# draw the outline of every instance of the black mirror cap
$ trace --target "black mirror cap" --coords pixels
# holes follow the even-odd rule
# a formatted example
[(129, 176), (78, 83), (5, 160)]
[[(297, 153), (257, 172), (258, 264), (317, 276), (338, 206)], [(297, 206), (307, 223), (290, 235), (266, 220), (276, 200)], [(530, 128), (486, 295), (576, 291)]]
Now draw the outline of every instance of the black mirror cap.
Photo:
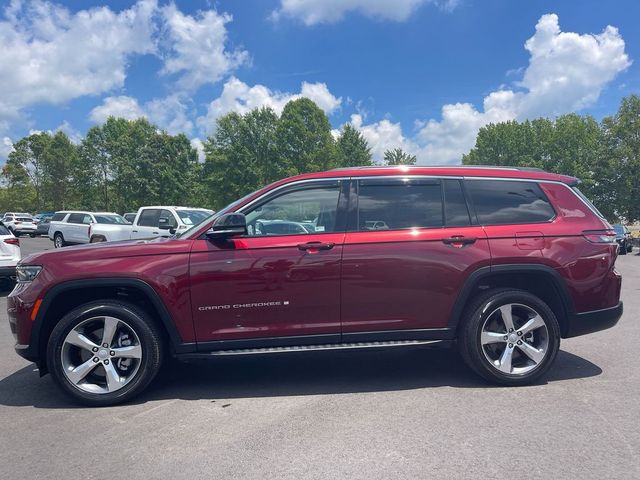
[(240, 213), (227, 213), (217, 218), (213, 223), (210, 229), (206, 233), (207, 237), (214, 239), (218, 239), (227, 238), (235, 236), (246, 235), (247, 231), (246, 219), (244, 215)]

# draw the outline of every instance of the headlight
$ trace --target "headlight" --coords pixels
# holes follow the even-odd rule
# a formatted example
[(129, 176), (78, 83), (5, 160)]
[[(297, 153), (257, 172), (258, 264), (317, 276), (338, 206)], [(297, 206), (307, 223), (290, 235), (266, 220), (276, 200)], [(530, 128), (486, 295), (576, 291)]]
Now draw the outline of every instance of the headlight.
[(18, 265), (16, 268), (16, 274), (17, 282), (22, 283), (28, 283), (33, 281), (38, 275), (42, 269), (42, 266), (24, 265)]

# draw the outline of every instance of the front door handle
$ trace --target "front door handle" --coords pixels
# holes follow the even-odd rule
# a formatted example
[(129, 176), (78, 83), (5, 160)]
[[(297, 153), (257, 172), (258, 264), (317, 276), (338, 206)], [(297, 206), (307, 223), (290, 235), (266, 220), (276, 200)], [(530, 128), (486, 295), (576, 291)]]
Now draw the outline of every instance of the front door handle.
[(336, 244), (331, 242), (326, 243), (320, 242), (309, 242), (307, 243), (298, 244), (298, 249), (303, 251), (314, 250), (328, 250), (332, 249)]
[(453, 236), (442, 239), (442, 242), (447, 245), (450, 245), (454, 247), (460, 248), (464, 246), (473, 244), (477, 241), (477, 237), (467, 237), (460, 235)]

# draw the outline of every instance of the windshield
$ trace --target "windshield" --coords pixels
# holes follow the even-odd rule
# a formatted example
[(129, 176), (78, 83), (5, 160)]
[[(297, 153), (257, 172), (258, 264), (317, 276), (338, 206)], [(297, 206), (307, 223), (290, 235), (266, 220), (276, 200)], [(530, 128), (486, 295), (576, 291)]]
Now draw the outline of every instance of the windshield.
[(205, 219), (211, 216), (214, 213), (211, 211), (208, 212), (203, 210), (176, 210), (176, 212), (184, 224), (189, 226), (201, 223)]
[(94, 215), (96, 222), (100, 224), (120, 224), (124, 225), (129, 223), (123, 218), (119, 215)]
[(175, 235), (175, 238), (187, 238), (191, 234), (199, 230), (203, 226), (207, 223), (224, 214), (228, 212), (254, 194), (259, 190), (255, 190), (257, 191), (252, 192), (229, 204), (225, 207), (211, 215), (205, 218), (199, 223), (192, 226), (186, 230), (180, 233)]
[(625, 232), (625, 230), (623, 226), (619, 224), (615, 224), (614, 226), (613, 224), (613, 228), (617, 234), (624, 234)]

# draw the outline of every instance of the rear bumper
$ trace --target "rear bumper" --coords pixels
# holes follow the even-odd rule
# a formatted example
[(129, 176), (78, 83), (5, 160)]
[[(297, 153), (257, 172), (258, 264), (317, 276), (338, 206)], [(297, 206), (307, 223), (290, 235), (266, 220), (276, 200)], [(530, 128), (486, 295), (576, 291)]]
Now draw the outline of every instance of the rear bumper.
[(571, 319), (569, 325), (565, 338), (569, 338), (587, 334), (607, 329), (616, 325), (623, 313), (623, 303), (619, 302), (615, 307), (593, 311), (575, 314)]

